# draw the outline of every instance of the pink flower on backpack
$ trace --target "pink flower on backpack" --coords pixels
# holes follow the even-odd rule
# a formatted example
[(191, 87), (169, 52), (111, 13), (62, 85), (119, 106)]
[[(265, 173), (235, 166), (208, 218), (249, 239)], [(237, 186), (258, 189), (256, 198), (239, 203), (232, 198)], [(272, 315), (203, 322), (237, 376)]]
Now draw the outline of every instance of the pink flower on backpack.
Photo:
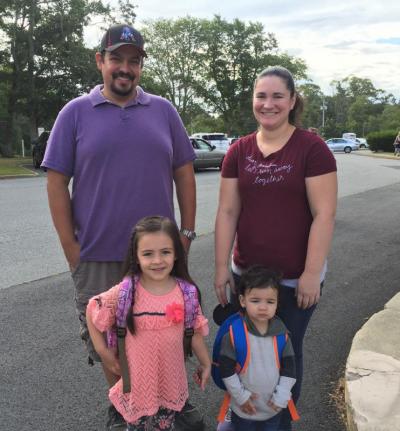
[(171, 303), (166, 306), (166, 310), (165, 312), (167, 320), (168, 320), (174, 323), (179, 323), (183, 321), (184, 317), (184, 309), (183, 305), (175, 302)]

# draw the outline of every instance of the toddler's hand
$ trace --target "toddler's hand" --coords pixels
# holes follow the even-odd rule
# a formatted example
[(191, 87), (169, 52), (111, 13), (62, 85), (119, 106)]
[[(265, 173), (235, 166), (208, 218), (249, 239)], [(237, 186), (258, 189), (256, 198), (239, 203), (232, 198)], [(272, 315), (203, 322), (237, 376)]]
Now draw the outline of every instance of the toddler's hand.
[(258, 398), (258, 395), (254, 393), (252, 393), (248, 400), (240, 406), (241, 410), (245, 413), (249, 415), (253, 415), (257, 413), (256, 409), (252, 401)]
[(199, 365), (196, 371), (193, 375), (194, 380), (197, 385), (203, 390), (204, 390), (207, 383), (210, 377), (211, 371), (211, 366)]
[(102, 360), (103, 365), (108, 369), (114, 374), (119, 376), (121, 375), (121, 371), (119, 361), (114, 350), (108, 348), (98, 354)]
[(279, 413), (282, 409), (282, 408), (273, 403), (270, 399), (267, 403), (268, 406), (272, 408), (275, 412)]

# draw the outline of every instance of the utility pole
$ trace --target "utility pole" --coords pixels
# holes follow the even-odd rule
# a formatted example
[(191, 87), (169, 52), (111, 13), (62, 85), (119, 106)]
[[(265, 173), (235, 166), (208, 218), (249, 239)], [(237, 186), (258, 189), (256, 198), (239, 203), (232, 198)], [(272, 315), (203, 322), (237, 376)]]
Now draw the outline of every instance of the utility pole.
[(324, 97), (322, 97), (322, 104), (320, 108), (322, 111), (322, 128), (324, 128), (325, 124), (325, 112), (327, 108), (327, 106), (325, 104)]

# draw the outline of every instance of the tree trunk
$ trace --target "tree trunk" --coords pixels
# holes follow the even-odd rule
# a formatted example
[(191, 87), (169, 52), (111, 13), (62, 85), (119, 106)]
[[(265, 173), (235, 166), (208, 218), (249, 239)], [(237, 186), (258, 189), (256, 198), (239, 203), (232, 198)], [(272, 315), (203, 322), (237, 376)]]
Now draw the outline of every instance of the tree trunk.
[(37, 102), (35, 80), (35, 71), (34, 58), (35, 54), (34, 39), (34, 31), (36, 23), (36, 14), (37, 4), (36, 0), (31, 0), (29, 15), (28, 45), (28, 79), (29, 83), (28, 88), (28, 105), (29, 109), (30, 131), (30, 136), (31, 140), (37, 138)]
[[(12, 58), (13, 58), (12, 67), (11, 90), (9, 95), (8, 106), (8, 117), (5, 130), (5, 140), (4, 144), (0, 144), (0, 152), (3, 157), (13, 157), (13, 146), (14, 130), (16, 115), (16, 106), (18, 90), (19, 70), (19, 65), (16, 47), (16, 30), (15, 30), (12, 38), (11, 39), (11, 45), (10, 49)], [(16, 12), (14, 19), (14, 28), (16, 29), (18, 20), (18, 12)]]

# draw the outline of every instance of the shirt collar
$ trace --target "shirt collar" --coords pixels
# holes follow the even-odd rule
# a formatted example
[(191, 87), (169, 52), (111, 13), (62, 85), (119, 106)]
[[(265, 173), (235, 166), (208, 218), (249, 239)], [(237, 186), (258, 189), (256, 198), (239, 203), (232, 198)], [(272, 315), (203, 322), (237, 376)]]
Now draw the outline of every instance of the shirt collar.
[(273, 336), (277, 335), (282, 332), (284, 332), (283, 326), (280, 320), (277, 316), (274, 316), (269, 322), (267, 332), (266, 334), (261, 334), (256, 327), (247, 314), (246, 312), (245, 315), (245, 321), (247, 325), (249, 332), (257, 336), (262, 337)]
[[(93, 107), (95, 107), (104, 103), (113, 103), (106, 99), (102, 93), (103, 85), (97, 85), (91, 90), (89, 94), (89, 98), (91, 102)], [(128, 103), (125, 107), (133, 106), (138, 104), (145, 105), (149, 105), (151, 100), (150, 95), (143, 90), (140, 86), (136, 86), (137, 93), (137, 97), (128, 102)]]

